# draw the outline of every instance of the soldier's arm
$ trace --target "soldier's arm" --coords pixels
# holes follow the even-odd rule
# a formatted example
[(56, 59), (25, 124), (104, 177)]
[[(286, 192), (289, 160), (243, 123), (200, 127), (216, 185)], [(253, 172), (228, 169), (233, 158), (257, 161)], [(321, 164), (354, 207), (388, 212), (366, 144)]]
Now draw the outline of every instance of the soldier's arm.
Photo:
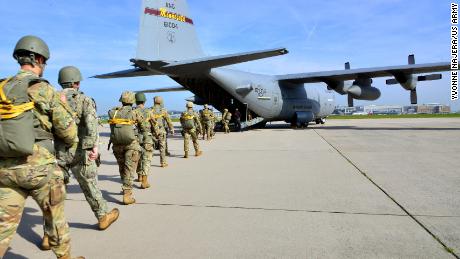
[(167, 111), (167, 110), (162, 111), (164, 112), (164, 117), (167, 123), (169, 131), (173, 134), (174, 134), (174, 127), (171, 119)]
[(182, 113), (179, 120), (180, 120), (180, 123), (183, 128), (184, 126), (184, 113)]
[(156, 137), (158, 137), (160, 132), (160, 130), (156, 120), (155, 121), (153, 113), (150, 109), (148, 112), (148, 120), (150, 124), (151, 128), (151, 133)]
[(83, 109), (82, 118), (87, 128), (87, 134), (82, 140), (82, 149), (91, 149), (97, 145), (98, 141), (98, 121), (96, 107), (94, 100), (90, 98), (85, 96), (83, 103)]
[(144, 123), (145, 122), (145, 118), (144, 117), (138, 109), (134, 109), (133, 112), (134, 116), (134, 120), (137, 127), (140, 132), (147, 132), (148, 130)]
[(202, 126), (200, 120), (198, 118), (199, 115), (196, 113), (195, 112), (194, 117), (195, 123), (197, 126), (199, 132), (202, 132)]

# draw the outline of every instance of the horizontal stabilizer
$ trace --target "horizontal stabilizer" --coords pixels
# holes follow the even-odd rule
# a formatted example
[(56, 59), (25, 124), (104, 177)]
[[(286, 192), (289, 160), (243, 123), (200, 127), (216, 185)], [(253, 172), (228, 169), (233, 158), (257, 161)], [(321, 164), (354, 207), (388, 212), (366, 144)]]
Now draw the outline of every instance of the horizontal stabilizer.
[(154, 71), (158, 71), (170, 76), (192, 74), (204, 72), (210, 69), (225, 66), (246, 62), (270, 57), (287, 54), (288, 52), (284, 47), (279, 49), (276, 49), (243, 53), (227, 55), (206, 57), (186, 60), (176, 62), (172, 62), (166, 65), (161, 65), (157, 62), (141, 60), (131, 60), (136, 66), (145, 70)]
[(133, 69), (132, 69), (114, 72), (100, 75), (93, 76), (92, 78), (107, 79), (114, 78), (118, 78), (135, 77), (144, 76), (161, 75), (161, 73), (153, 71), (147, 71), (143, 69), (137, 68)]
[(187, 91), (187, 89), (181, 86), (175, 86), (173, 87), (168, 87), (153, 89), (146, 90), (136, 91), (136, 93), (152, 93), (169, 92), (174, 92), (183, 91)]

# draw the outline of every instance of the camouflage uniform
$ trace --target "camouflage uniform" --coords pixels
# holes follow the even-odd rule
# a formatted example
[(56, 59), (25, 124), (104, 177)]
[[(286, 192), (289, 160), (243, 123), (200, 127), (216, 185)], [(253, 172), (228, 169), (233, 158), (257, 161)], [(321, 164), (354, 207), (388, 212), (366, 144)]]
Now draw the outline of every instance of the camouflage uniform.
[(211, 129), (213, 124), (212, 122), (213, 118), (211, 110), (207, 108), (205, 108), (202, 113), (201, 121), (204, 123), (202, 123), (203, 131), (203, 140), (205, 139), (205, 135), (207, 140), (211, 140), (212, 136), (212, 132)]
[[(75, 158), (71, 164), (71, 170), (78, 182), (85, 196), (85, 197), (96, 217), (96, 218), (100, 219), (109, 212), (106, 200), (102, 196), (102, 194), (97, 184), (97, 166), (95, 161), (88, 158), (92, 148), (98, 145), (98, 120), (96, 112), (96, 106), (94, 100), (76, 89), (70, 88), (62, 90), (62, 94), (66, 96), (68, 103), (74, 112), (76, 122), (78, 126), (78, 132), (79, 142)], [(58, 151), (58, 160), (60, 156)]]
[(152, 108), (153, 119), (158, 128), (157, 140), (158, 140), (160, 155), (160, 163), (162, 167), (167, 166), (166, 159), (166, 125), (170, 132), (174, 132), (174, 128), (172, 122), (168, 113), (166, 109), (162, 108), (160, 104), (155, 104)]
[[(112, 148), (113, 152), (115, 156), (119, 167), (119, 171), (122, 182), (122, 189), (123, 191), (127, 190), (131, 191), (133, 183), (132, 175), (135, 174), (140, 157), (141, 147), (139, 143), (138, 139), (132, 141), (129, 145), (120, 145), (114, 144)], [(124, 106), (118, 108), (120, 112), (131, 112), (131, 120), (137, 125), (137, 129), (142, 129), (139, 131), (143, 132), (143, 123), (144, 119), (140, 113), (134, 109), (129, 105)], [(113, 118), (112, 109), (109, 113), (109, 117)]]
[(31, 195), (38, 204), (43, 212), (45, 223), (45, 232), (49, 236), (51, 248), (57, 257), (62, 257), (70, 254), (70, 245), (69, 228), (64, 215), (64, 202), (66, 194), (63, 173), (57, 165), (52, 143), (53, 136), (59, 138), (66, 144), (75, 148), (78, 141), (77, 132), (77, 127), (68, 108), (60, 100), (59, 94), (55, 91), (53, 87), (30, 71), (21, 70), (12, 81), (18, 80), (33, 79), (37, 82), (28, 88), (29, 99), (35, 103), (34, 109), (36, 134), (39, 138), (33, 148), (34, 153), (28, 157), (16, 158), (0, 158), (0, 258), (4, 255), (17, 228), (21, 218), (26, 198)]
[(230, 121), (231, 120), (226, 118), (229, 117), (231, 118), (231, 113), (226, 109), (224, 109), (224, 112), (222, 116), (222, 122), (224, 129), (224, 130), (226, 134), (230, 133), (229, 125)]
[(142, 150), (140, 161), (136, 172), (140, 175), (147, 176), (150, 174), (151, 164), (152, 159), (154, 150), (154, 138), (158, 133), (158, 128), (150, 123), (153, 115), (149, 108), (139, 106), (134, 110), (143, 117), (142, 127), (141, 130), (140, 135)]
[[(200, 155), (201, 153), (198, 141), (198, 133), (202, 132), (202, 130), (201, 125), (199, 120), (199, 116), (192, 108), (188, 108), (188, 110), (182, 113), (180, 119), (181, 124), (183, 129), (182, 133), (184, 137), (184, 149), (186, 159), (188, 156), (189, 146), (189, 142), (190, 138), (192, 139), (196, 155)], [(186, 128), (186, 121), (191, 121), (189, 120), (193, 120), (194, 127), (189, 129)]]
[(212, 139), (215, 135), (215, 131), (214, 131), (216, 123), (217, 118), (216, 117), (213, 111), (211, 109), (211, 121), (210, 134)]

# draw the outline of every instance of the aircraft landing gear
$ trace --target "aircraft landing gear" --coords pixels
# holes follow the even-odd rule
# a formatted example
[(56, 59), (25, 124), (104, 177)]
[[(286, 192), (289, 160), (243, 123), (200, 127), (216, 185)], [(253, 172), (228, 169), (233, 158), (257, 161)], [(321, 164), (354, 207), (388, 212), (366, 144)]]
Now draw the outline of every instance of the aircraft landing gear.
[(309, 124), (308, 122), (302, 123), (297, 122), (293, 122), (292, 121), (291, 126), (294, 129), (298, 129), (307, 128)]
[(317, 119), (315, 120), (316, 124), (325, 124), (326, 120), (325, 118), (319, 118), (321, 119)]

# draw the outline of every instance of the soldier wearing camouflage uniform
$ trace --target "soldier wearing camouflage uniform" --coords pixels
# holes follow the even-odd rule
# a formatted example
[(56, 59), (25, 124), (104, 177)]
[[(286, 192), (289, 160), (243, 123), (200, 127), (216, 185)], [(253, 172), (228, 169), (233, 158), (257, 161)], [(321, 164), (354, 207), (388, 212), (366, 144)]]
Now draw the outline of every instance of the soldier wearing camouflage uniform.
[[(15, 48), (13, 55), (20, 65), (21, 69), (18, 74), (9, 80), (4, 81), (0, 93), (0, 113), (1, 135), (0, 140), (2, 148), (0, 156), (0, 258), (4, 256), (15, 233), (22, 216), (26, 198), (31, 195), (42, 210), (45, 222), (45, 231), (49, 238), (49, 244), (57, 257), (63, 259), (70, 259), (70, 242), (69, 227), (64, 215), (64, 202), (66, 193), (62, 170), (58, 167), (54, 154), (53, 139), (58, 138), (64, 142), (66, 146), (76, 150), (78, 141), (76, 125), (69, 108), (60, 100), (60, 96), (48, 82), (41, 77), (44, 71), (46, 63), (50, 56), (48, 47), (44, 41), (34, 36), (25, 36), (19, 40)], [(14, 155), (10, 152), (4, 153), (4, 142), (14, 140), (7, 135), (6, 126), (15, 122), (27, 122), (12, 134), (22, 134), (18, 131), (30, 128), (31, 134), (16, 135), (23, 140), (31, 137), (30, 155)], [(27, 100), (16, 99), (11, 101), (11, 94), (23, 94)], [(18, 93), (16, 89), (23, 89), (28, 93)], [(26, 117), (30, 116), (31, 120), (27, 121)]]
[(189, 154), (189, 139), (192, 139), (195, 151), (195, 156), (200, 156), (202, 153), (199, 146), (198, 139), (198, 135), (202, 130), (201, 125), (199, 120), (199, 116), (193, 109), (193, 102), (188, 102), (186, 106), (187, 110), (181, 114), (180, 120), (182, 128), (182, 134), (184, 138), (184, 158), (188, 158)]
[(224, 129), (225, 134), (231, 133), (230, 132), (229, 125), (232, 115), (228, 110), (229, 109), (224, 109), (224, 112), (222, 116), (222, 122)]
[[(119, 217), (119, 210), (115, 208), (109, 211), (106, 200), (102, 196), (102, 194), (97, 184), (97, 169), (96, 160), (99, 156), (98, 147), (99, 136), (98, 131), (98, 121), (96, 109), (96, 105), (93, 99), (85, 95), (83, 92), (79, 91), (80, 83), (83, 79), (78, 68), (71, 66), (60, 69), (58, 80), (63, 89), (61, 95), (66, 97), (67, 103), (72, 109), (78, 129), (79, 142), (75, 158), (71, 163), (65, 166), (70, 168), (84, 194), (86, 199), (99, 222), (99, 229), (104, 230), (110, 226)], [(60, 156), (58, 151), (58, 161)]]
[(140, 135), (141, 145), (142, 149), (141, 158), (138, 167), (137, 166), (138, 181), (141, 182), (141, 188), (145, 189), (150, 187), (150, 184), (148, 182), (148, 175), (150, 174), (152, 157), (153, 157), (154, 147), (154, 136), (158, 136), (158, 127), (151, 124), (152, 114), (151, 110), (145, 107), (146, 98), (144, 93), (136, 93), (135, 97), (136, 101), (136, 111), (141, 114), (144, 119), (142, 128), (144, 131)]
[(217, 119), (212, 108), (210, 109), (211, 113), (211, 126), (210, 130), (211, 138), (214, 138), (215, 134), (215, 127), (217, 120)]
[(212, 126), (212, 113), (207, 104), (204, 105), (204, 110), (202, 111), (201, 118), (203, 130), (203, 140), (205, 140), (205, 138), (209, 141), (211, 140), (212, 136), (211, 130)]
[[(122, 180), (123, 202), (126, 205), (136, 203), (132, 193), (132, 189), (133, 181), (132, 177), (136, 171), (140, 156), (141, 148), (138, 138), (139, 132), (144, 132), (143, 125), (144, 119), (141, 114), (132, 107), (135, 101), (135, 93), (127, 91), (122, 93), (120, 100), (122, 103), (122, 107), (116, 107), (109, 111), (109, 122), (111, 129), (111, 135), (110, 140), (113, 144), (112, 148), (119, 167), (119, 172)], [(117, 142), (117, 135), (118, 130), (122, 130), (125, 133), (130, 134), (131, 138), (126, 138), (130, 141), (121, 144), (121, 142)]]
[(166, 109), (162, 107), (163, 102), (163, 98), (160, 96), (156, 96), (154, 99), (154, 106), (152, 107), (153, 119), (158, 128), (159, 131), (157, 135), (158, 145), (159, 143), (160, 159), (160, 163), (161, 167), (167, 167), (168, 165), (166, 161), (166, 126), (171, 134), (174, 135), (174, 128), (172, 122), (168, 113)]

